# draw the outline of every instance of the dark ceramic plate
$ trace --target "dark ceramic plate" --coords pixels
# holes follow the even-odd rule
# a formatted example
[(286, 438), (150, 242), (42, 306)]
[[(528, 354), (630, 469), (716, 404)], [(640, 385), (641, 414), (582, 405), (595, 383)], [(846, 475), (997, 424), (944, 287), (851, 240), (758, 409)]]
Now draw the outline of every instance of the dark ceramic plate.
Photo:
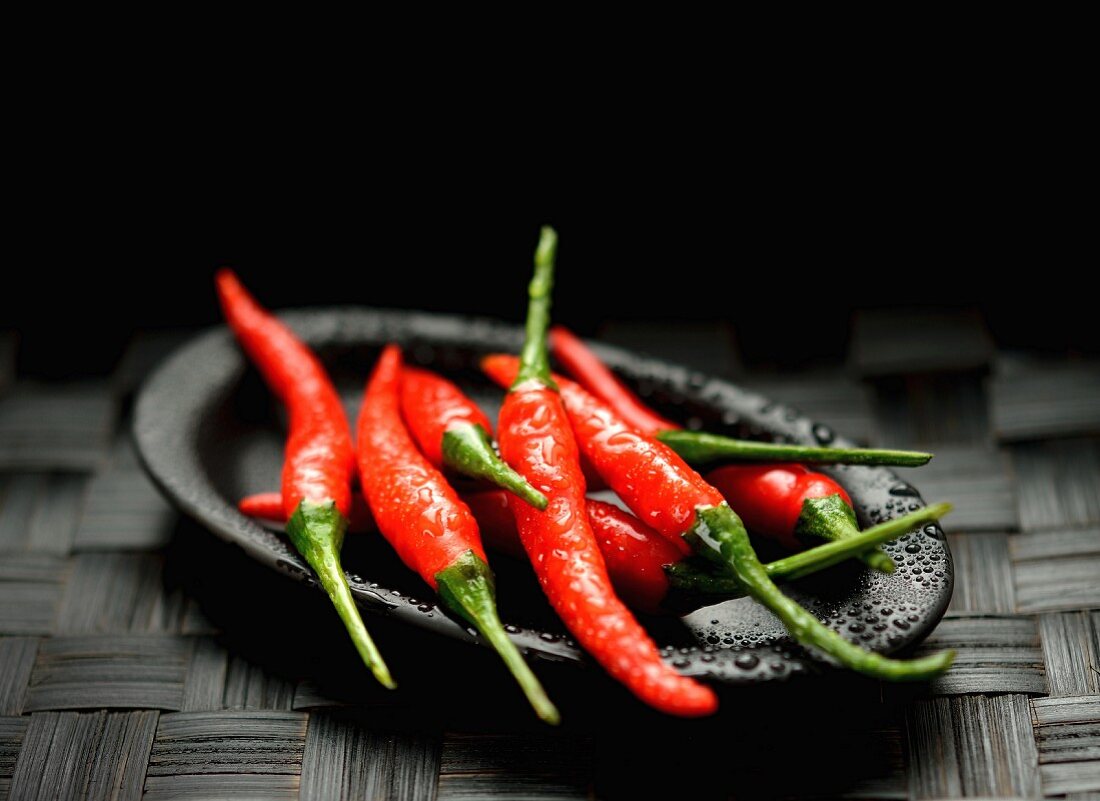
[[(224, 327), (200, 335), (177, 352), (147, 380), (137, 401), (134, 430), (142, 462), (162, 491), (185, 512), (258, 560), (301, 581), (313, 581), (304, 563), (281, 537), (236, 512), (235, 503), (242, 495), (278, 488), (283, 438), (282, 414)], [(494, 418), (502, 395), (475, 370), (480, 354), (518, 350), (520, 329), (486, 320), (367, 309), (339, 309), (287, 313), (283, 318), (320, 354), (341, 390), (354, 421), (362, 387), (381, 345), (392, 340), (404, 346), (408, 360), (446, 373), (470, 392)], [(948, 604), (952, 587), (952, 563), (941, 529), (928, 525), (884, 547), (900, 566), (894, 575), (874, 573), (853, 562), (799, 582), (788, 591), (827, 624), (876, 651), (893, 652), (919, 641), (935, 626)], [(731, 683), (747, 683), (778, 679), (826, 667), (794, 644), (776, 618), (749, 599), (736, 599), (644, 621), (673, 665), (685, 673)], [(657, 408), (669, 416), (713, 431), (772, 441), (849, 444), (793, 410), (719, 380), (610, 347), (597, 346), (599, 354)], [(455, 638), (472, 639), (469, 630), (439, 610), (429, 589), (397, 561), (379, 536), (350, 537), (344, 552), (352, 590), (365, 611), (384, 615)], [(554, 660), (581, 663), (588, 661), (554, 617), (526, 566), (502, 557), (495, 559), (502, 614), (515, 640), (531, 654)], [(848, 488), (862, 525), (888, 519), (924, 504), (916, 490), (885, 468), (840, 467), (830, 471)], [(765, 542), (759, 543), (762, 558), (773, 556)]]

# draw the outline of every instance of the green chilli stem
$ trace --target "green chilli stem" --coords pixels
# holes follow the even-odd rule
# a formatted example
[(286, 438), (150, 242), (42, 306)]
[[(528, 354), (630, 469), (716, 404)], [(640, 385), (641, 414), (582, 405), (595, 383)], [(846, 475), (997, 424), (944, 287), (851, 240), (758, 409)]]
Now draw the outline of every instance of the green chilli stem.
[(695, 559), (683, 560), (662, 566), (671, 587), (678, 591), (689, 594), (721, 596), (727, 598), (741, 597), (746, 594), (741, 584), (735, 576), (716, 572), (710, 565), (704, 567), (694, 563)]
[(551, 295), (557, 246), (557, 234), (550, 226), (543, 226), (534, 259), (535, 271), (529, 286), (529, 301), (525, 332), (525, 341), (520, 357), (520, 368), (513, 387), (533, 379), (552, 389), (558, 389), (551, 375), (547, 336), (550, 322)]
[(924, 465), (933, 458), (933, 454), (913, 451), (880, 449), (837, 448), (756, 442), (694, 431), (678, 430), (657, 431), (656, 437), (670, 447), (687, 462), (698, 464), (721, 461), (828, 463), (862, 465), (879, 465), (913, 467)]
[[(868, 548), (893, 540), (919, 526), (940, 519), (952, 510), (950, 504), (940, 503), (869, 528), (852, 536), (834, 540), (792, 555), (763, 565), (769, 578), (795, 580), (833, 566), (862, 553)], [(733, 575), (717, 574), (685, 560), (664, 567), (673, 587), (686, 592), (733, 597), (745, 595), (744, 589)]]
[(396, 686), (380, 653), (366, 629), (351, 593), (340, 560), (340, 552), (348, 523), (332, 502), (317, 504), (302, 500), (286, 525), (286, 533), (294, 545), (314, 570), (343, 622), (359, 654), (379, 683), (392, 690)]
[(493, 446), (490, 436), (480, 424), (463, 423), (446, 430), (442, 440), (442, 452), (445, 465), (456, 472), (475, 478), (485, 480), (512, 493), (537, 509), (544, 510), (548, 503), (547, 498), (537, 490), (521, 475), (502, 460)]
[(738, 517), (725, 502), (717, 506), (700, 507), (697, 511), (695, 524), (684, 536), (700, 553), (733, 573), (753, 598), (777, 615), (795, 640), (805, 646), (819, 650), (844, 665), (869, 676), (895, 681), (923, 681), (942, 674), (954, 660), (954, 651), (946, 651), (914, 660), (896, 660), (866, 650), (850, 642), (823, 624), (805, 609), (783, 594), (773, 582), (755, 554), (743, 525)]
[[(764, 566), (769, 576), (775, 578), (796, 579), (838, 563), (854, 556), (866, 554), (866, 549), (895, 539), (919, 526), (935, 521), (952, 511), (951, 504), (939, 503), (930, 506), (850, 535), (832, 540), (824, 544), (770, 563)], [(890, 562), (892, 572), (894, 563), (883, 552), (878, 552)]]
[[(860, 533), (853, 508), (837, 494), (824, 497), (810, 498), (803, 501), (803, 507), (795, 527), (795, 533), (804, 536), (813, 537), (829, 541), (852, 538)], [(876, 547), (859, 554), (859, 558), (872, 568), (885, 573), (894, 573), (895, 563), (880, 548)]]
[(488, 565), (471, 550), (466, 552), (447, 568), (435, 575), (438, 593), (448, 608), (473, 625), (501, 657), (517, 682), (540, 719), (553, 725), (560, 723), (560, 714), (514, 644), (508, 637), (499, 618), (496, 605), (494, 576)]

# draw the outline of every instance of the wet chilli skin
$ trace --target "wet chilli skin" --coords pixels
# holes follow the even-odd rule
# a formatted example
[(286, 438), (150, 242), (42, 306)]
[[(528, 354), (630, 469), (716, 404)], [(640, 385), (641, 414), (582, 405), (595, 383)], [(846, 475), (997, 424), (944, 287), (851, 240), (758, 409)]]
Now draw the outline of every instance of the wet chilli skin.
[(349, 428), (338, 394), (316, 356), (282, 323), (261, 307), (231, 271), (223, 270), (216, 275), (216, 286), (223, 313), (242, 347), (260, 371), (266, 383), (289, 410), (289, 424), (281, 483), (281, 502), (289, 539), (312, 567), (346, 627), (359, 654), (377, 680), (388, 688), (396, 687), (388, 669), (364, 625), (351, 593), (339, 558), (351, 505), (350, 484), (354, 461)]
[[(557, 712), (503, 630), (496, 610), (493, 581), (480, 540), (477, 520), (438, 470), (444, 468), (485, 479), (516, 494), (500, 502), (549, 599), (577, 640), (615, 677), (653, 707), (682, 716), (706, 715), (717, 707), (712, 690), (674, 672), (660, 658), (655, 645), (615, 594), (618, 588), (642, 608), (658, 608), (672, 589), (750, 595), (778, 615), (795, 639), (869, 675), (896, 680), (928, 678), (950, 665), (951, 652), (911, 661), (892, 660), (849, 643), (780, 592), (772, 579), (804, 575), (856, 554), (881, 571), (894, 568), (887, 555), (871, 547), (947, 510), (941, 505), (860, 533), (844, 489), (796, 463), (718, 469), (708, 484), (663, 439), (694, 460), (762, 458), (916, 464), (930, 455), (750, 443), (681, 430), (650, 412), (624, 388), (604, 380), (598, 388), (640, 419), (631, 423), (579, 387), (550, 375), (547, 336), (556, 236), (545, 228), (536, 254), (523, 356), (515, 362), (500, 417), (502, 461), (493, 446), (488, 418), (450, 382), (427, 371), (403, 368), (399, 349), (387, 347), (368, 383), (359, 422), (359, 478), (380, 530), (408, 565), (438, 592), (447, 607), (474, 625), (500, 654), (543, 720), (557, 722)], [(290, 539), (318, 573), (367, 664), (387, 687), (393, 684), (355, 609), (338, 559), (352, 509), (350, 487), (355, 459), (339, 399), (316, 358), (283, 326), (261, 310), (230, 274), (218, 276), (219, 293), (233, 330), (291, 414), (281, 494), (241, 502), (270, 512), (275, 502)], [(828, 543), (768, 565), (759, 563), (733, 501), (755, 528), (789, 544), (799, 535), (829, 539)], [(638, 517), (586, 499), (582, 460), (629, 505)], [(596, 359), (582, 360), (578, 371), (607, 370)], [(691, 554), (710, 563), (703, 568)]]
[(547, 500), (498, 456), (491, 439), (492, 426), (484, 412), (452, 382), (430, 371), (406, 366), (402, 372), (401, 391), (401, 408), (404, 421), (424, 456), (438, 469), (447, 468), (470, 477), (487, 481), (513, 493), (536, 508), (545, 509)]
[[(796, 550), (800, 545), (799, 539), (812, 538), (835, 540), (856, 536), (860, 533), (848, 493), (830, 477), (797, 464), (763, 464), (759, 465), (727, 465), (707, 473), (707, 481), (718, 489), (751, 530), (764, 534)], [(864, 552), (860, 557), (867, 565), (880, 572), (891, 573), (896, 569), (893, 562), (879, 547)]]
[(615, 593), (587, 514), (584, 479), (576, 443), (550, 371), (546, 341), (557, 234), (544, 227), (535, 256), (535, 273), (530, 285), (525, 341), (517, 377), (502, 404), (498, 431), (501, 453), (507, 462), (549, 499), (544, 512), (525, 504), (516, 504), (513, 511), (519, 536), (548, 600), (576, 639), (610, 675), (651, 706), (668, 713), (688, 717), (710, 714), (717, 709), (717, 698), (711, 689), (679, 674), (662, 660), (654, 642)]
[(496, 608), (494, 575), (488, 565), (475, 518), (441, 473), (418, 451), (401, 418), (399, 397), (402, 368), (401, 350), (395, 345), (385, 347), (367, 384), (357, 426), (357, 453), (361, 486), (379, 530), (397, 552), (401, 559), (438, 593), (446, 607), (473, 625), (501, 657), (540, 718), (549, 723), (559, 723), (559, 714), (504, 629)]
[[(838, 448), (753, 442), (683, 429), (652, 411), (620, 381), (580, 339), (562, 326), (554, 328), (551, 339), (554, 354), (587, 391), (605, 403), (629, 425), (666, 443), (688, 463), (711, 463), (716, 461), (755, 462), (721, 467), (708, 474), (708, 480), (718, 488), (752, 530), (778, 540), (792, 548), (798, 548), (797, 535), (830, 540), (857, 535), (859, 531), (847, 492), (828, 476), (806, 469), (800, 462), (917, 466), (927, 463), (932, 454), (908, 451)], [(893, 561), (877, 547), (860, 557), (872, 568), (887, 573), (894, 571)]]
[[(865, 674), (893, 680), (923, 680), (942, 673), (950, 665), (955, 653), (948, 651), (912, 661), (894, 660), (862, 649), (832, 631), (778, 589), (755, 554), (742, 521), (720, 494), (665, 444), (625, 423), (614, 411), (573, 382), (558, 381), (561, 395), (580, 449), (600, 475), (638, 517), (688, 554), (693, 550), (736, 579), (748, 594), (774, 612), (798, 642), (816, 649)], [(482, 362), (487, 372), (504, 372), (507, 357), (490, 357)]]

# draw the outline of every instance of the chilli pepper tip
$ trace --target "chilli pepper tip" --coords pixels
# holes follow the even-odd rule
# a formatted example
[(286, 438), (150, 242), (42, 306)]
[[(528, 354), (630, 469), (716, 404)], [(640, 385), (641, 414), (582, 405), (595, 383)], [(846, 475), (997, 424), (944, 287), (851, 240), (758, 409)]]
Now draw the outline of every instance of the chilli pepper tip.
[(382, 656), (366, 628), (350, 590), (340, 559), (339, 553), (348, 522), (332, 503), (318, 504), (302, 501), (287, 522), (286, 533), (295, 546), (313, 568), (347, 630), (357, 651), (378, 682), (388, 689), (395, 689), (396, 685)]
[(556, 239), (552, 229), (544, 228), (536, 253), (534, 276), (530, 283), (526, 333), (518, 373), (501, 406), (498, 436), (502, 455), (524, 478), (545, 491), (551, 501), (546, 513), (525, 504), (511, 505), (519, 536), (549, 601), (578, 642), (615, 678), (656, 709), (682, 716), (697, 716), (712, 713), (718, 704), (713, 691), (678, 673), (662, 660), (655, 643), (614, 592), (612, 581), (588, 519), (585, 485), (576, 439), (549, 369), (547, 336)]
[[(474, 625), (499, 654), (540, 718), (555, 723), (559, 716), (538, 681), (504, 631), (496, 607), (493, 576), (486, 559), (476, 519), (440, 471), (418, 449), (401, 414), (402, 354), (395, 344), (385, 347), (366, 386), (358, 421), (358, 454), (360, 484), (381, 535), (392, 545), (404, 563), (417, 572), (428, 585), (437, 590), (445, 607)], [(440, 445), (440, 437), (430, 436), (430, 444)]]
[(350, 509), (350, 480), (354, 459), (349, 428), (338, 393), (316, 355), (284, 324), (262, 307), (228, 268), (216, 273), (215, 286), (226, 319), (242, 348), (258, 368), (268, 386), (291, 411), (281, 484), (281, 496), (289, 539), (315, 571), (349, 633), (361, 657), (381, 684), (390, 688), (396, 685), (367, 631), (350, 592), (339, 558)]
[(473, 624), (504, 662), (539, 718), (552, 726), (560, 723), (560, 714), (515, 645), (508, 636), (499, 617), (494, 596), (494, 576), (488, 565), (472, 551), (468, 552), (435, 576), (439, 593), (447, 606)]

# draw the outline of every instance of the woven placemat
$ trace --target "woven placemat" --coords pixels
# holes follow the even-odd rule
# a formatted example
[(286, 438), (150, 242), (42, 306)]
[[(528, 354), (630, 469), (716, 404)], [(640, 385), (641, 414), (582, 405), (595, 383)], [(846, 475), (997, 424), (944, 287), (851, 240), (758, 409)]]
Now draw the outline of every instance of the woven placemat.
[[(403, 680), (401, 691), (389, 695), (366, 683), (322, 598), (259, 567), (175, 514), (141, 474), (125, 433), (130, 394), (179, 334), (137, 337), (113, 376), (80, 385), (33, 385), (12, 375), (10, 337), (0, 346), (0, 798), (236, 799), (327, 798), (459, 799), (722, 798), (1097, 798), (1100, 793), (1100, 425), (1095, 362), (1043, 360), (995, 352), (979, 317), (966, 314), (898, 327), (873, 316), (857, 321), (849, 369), (776, 376), (745, 371), (729, 329), (697, 326), (685, 342), (674, 327), (614, 328), (617, 342), (683, 350), (870, 443), (928, 447), (940, 455), (913, 479), (929, 500), (953, 499), (959, 511), (947, 522), (957, 570), (956, 594), (942, 624), (923, 648), (957, 647), (957, 666), (929, 687), (897, 687), (846, 677), (727, 694), (719, 720), (681, 723), (650, 714), (601, 677), (539, 665), (567, 717), (559, 731), (537, 726), (490, 656), (463, 644), (446, 645), (378, 622), (376, 634)], [(939, 331), (935, 342), (910, 335), (914, 328)], [(709, 340), (722, 344), (712, 355), (699, 350)], [(287, 621), (312, 621), (288, 632)]]

